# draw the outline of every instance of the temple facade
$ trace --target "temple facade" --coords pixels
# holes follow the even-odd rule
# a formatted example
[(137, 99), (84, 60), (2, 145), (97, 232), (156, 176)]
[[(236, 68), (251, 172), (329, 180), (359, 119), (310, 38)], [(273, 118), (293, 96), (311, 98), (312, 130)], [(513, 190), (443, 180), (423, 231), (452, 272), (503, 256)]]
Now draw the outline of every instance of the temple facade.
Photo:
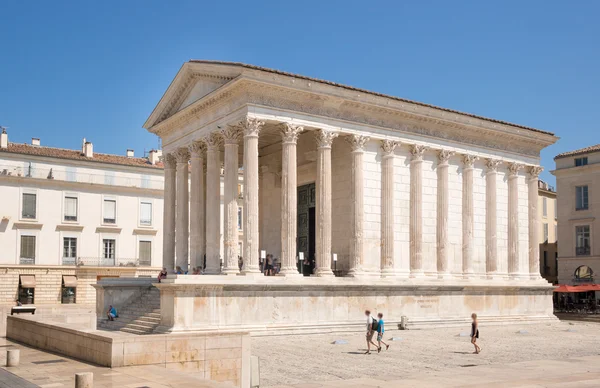
[[(388, 285), (502, 285), (503, 290), (536, 286), (537, 315), (547, 315), (551, 288), (540, 276), (539, 249), (538, 183), (540, 151), (558, 139), (551, 133), (307, 77), (244, 64), (192, 60), (184, 64), (144, 126), (162, 139), (165, 169), (163, 262), (168, 268), (200, 265), (206, 255), (206, 274), (245, 275), (229, 281), (226, 276), (209, 280), (214, 284), (256, 284), (266, 282), (251, 275), (259, 274), (261, 250), (272, 254), (281, 261), (280, 279), (299, 277), (298, 257), (315, 258), (313, 277), (296, 280), (316, 287), (345, 279), (344, 285), (372, 284), (383, 277)], [(243, 168), (243, 252), (239, 252), (237, 213), (239, 167)], [(224, 196), (223, 231), (216, 227), (221, 223), (218, 203)], [(161, 284), (161, 291), (178, 283), (179, 277)], [(224, 165), (224, 188), (219, 187), (219, 170)], [(238, 254), (244, 258), (243, 269), (238, 268)], [(223, 238), (223, 256), (219, 255), (221, 234)], [(188, 173), (192, 182), (188, 191)]]

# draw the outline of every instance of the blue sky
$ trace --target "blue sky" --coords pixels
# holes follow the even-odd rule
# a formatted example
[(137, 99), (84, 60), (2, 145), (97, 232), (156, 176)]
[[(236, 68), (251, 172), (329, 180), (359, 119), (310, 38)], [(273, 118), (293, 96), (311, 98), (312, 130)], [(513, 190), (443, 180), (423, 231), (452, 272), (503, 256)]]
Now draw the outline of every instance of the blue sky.
[(134, 148), (137, 155), (157, 146), (157, 139), (141, 127), (184, 61), (191, 59), (212, 59), (245, 62), (315, 77), (551, 131), (561, 138), (558, 143), (542, 152), (543, 180), (555, 181), (547, 171), (554, 167), (553, 156), (561, 152), (600, 143), (600, 127), (597, 122), (600, 85), (600, 2), (591, 0), (571, 2), (549, 0), (529, 1), (361, 1), (234, 1), (205, 3), (200, 1), (77, 1), (0, 2), (0, 125), (8, 126), (10, 141), (29, 142), (31, 137), (41, 137), (43, 145), (78, 149), (82, 136), (93, 142), (95, 151), (124, 154), (126, 148)]

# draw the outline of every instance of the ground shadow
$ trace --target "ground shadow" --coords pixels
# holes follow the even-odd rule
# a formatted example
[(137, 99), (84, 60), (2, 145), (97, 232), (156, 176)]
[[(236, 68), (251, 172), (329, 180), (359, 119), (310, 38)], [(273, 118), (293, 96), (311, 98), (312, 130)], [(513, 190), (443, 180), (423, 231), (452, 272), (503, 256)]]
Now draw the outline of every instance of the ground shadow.
[(451, 353), (460, 354), (472, 354), (472, 352), (460, 351), (455, 351)]
[(347, 352), (347, 354), (363, 355), (366, 353), (364, 352), (355, 351), (351, 352)]

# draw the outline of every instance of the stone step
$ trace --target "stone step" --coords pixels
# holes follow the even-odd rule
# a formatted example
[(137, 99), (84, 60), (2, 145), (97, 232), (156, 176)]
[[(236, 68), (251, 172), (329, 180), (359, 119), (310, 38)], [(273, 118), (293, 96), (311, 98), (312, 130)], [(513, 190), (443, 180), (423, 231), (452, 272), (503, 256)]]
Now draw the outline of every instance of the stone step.
[(159, 324), (161, 320), (160, 317), (152, 317), (146, 316), (142, 316), (135, 319), (136, 320), (145, 321), (151, 323), (155, 323)]
[(124, 324), (124, 327), (131, 328), (138, 330), (147, 331), (151, 331), (158, 325), (150, 324), (140, 324), (131, 322)]
[(151, 334), (151, 332), (144, 331), (138, 330), (131, 328), (121, 328), (120, 331), (132, 334), (143, 335)]

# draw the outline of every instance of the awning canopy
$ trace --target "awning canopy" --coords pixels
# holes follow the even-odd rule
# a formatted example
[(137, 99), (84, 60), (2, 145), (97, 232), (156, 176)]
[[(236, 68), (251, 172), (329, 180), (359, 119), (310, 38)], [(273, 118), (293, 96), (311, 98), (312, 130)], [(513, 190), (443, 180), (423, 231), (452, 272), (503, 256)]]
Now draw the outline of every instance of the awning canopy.
[(20, 275), (20, 284), (21, 288), (35, 288), (36, 283), (35, 280), (35, 275)]
[(554, 289), (554, 292), (568, 293), (572, 293), (592, 291), (600, 291), (600, 284), (587, 284), (574, 286), (566, 285), (562, 284), (564, 285), (558, 285), (558, 287)]
[(66, 287), (77, 287), (77, 277), (72, 275), (63, 275), (63, 286)]

